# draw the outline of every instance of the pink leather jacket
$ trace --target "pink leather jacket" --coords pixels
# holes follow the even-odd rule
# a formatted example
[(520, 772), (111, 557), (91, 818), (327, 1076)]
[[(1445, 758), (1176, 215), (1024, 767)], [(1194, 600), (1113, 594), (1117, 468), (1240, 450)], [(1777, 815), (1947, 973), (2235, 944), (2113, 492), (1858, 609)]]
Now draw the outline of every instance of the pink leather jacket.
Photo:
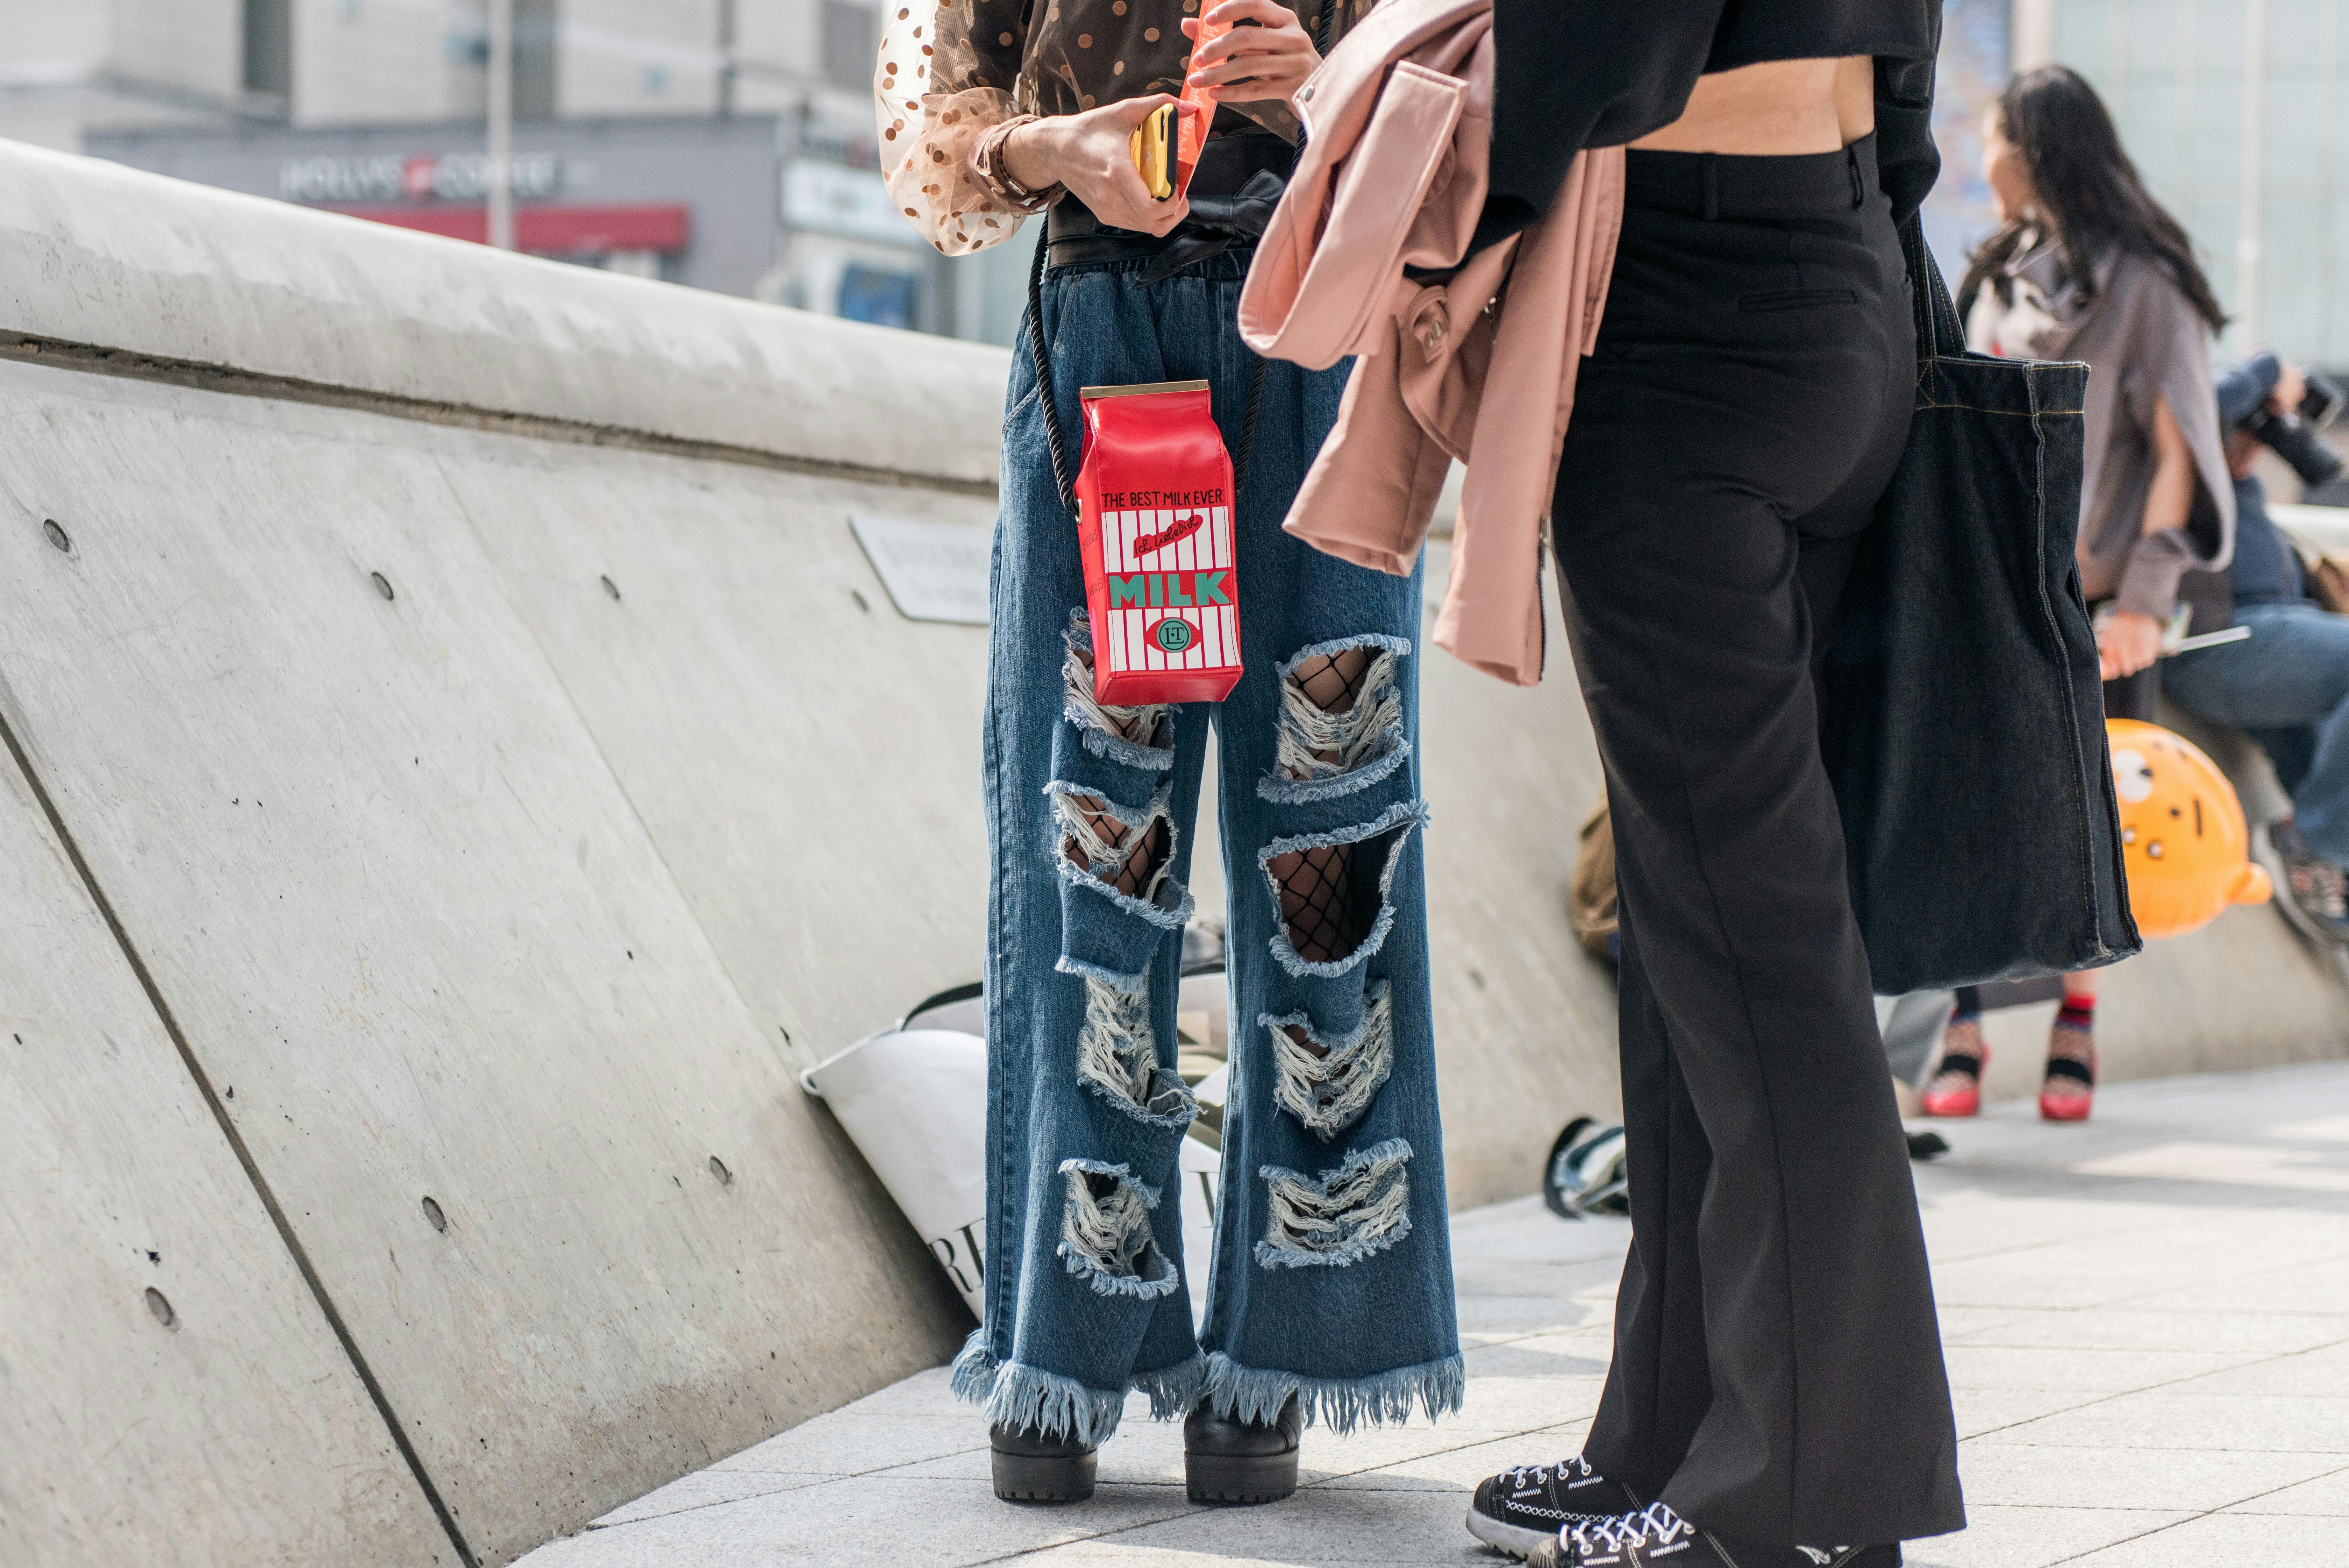
[[(1580, 359), (1593, 347), (1620, 230), (1625, 162), (1620, 147), (1578, 154), (1546, 218), (1461, 264), (1486, 194), (1493, 72), (1492, 0), (1384, 0), (1350, 32), (1297, 98), (1309, 138), (1283, 199), (1261, 242), (1240, 300), (1239, 328), (1256, 351), (1319, 369), (1358, 355), (1334, 431), (1311, 467), (1283, 527), (1325, 552), (1399, 576), (1413, 570), (1451, 460), (1468, 463), (1446, 594), (1433, 633), (1435, 643), (1479, 670), (1518, 685), (1537, 683), (1544, 658), (1539, 556)], [(1454, 273), (1440, 283), (1412, 282), (1406, 267)]]

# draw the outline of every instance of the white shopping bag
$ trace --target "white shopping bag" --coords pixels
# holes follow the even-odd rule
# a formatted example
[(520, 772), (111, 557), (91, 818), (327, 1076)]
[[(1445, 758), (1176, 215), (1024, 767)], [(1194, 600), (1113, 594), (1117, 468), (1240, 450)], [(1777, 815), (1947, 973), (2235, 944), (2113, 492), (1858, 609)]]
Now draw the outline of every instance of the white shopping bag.
[[(824, 1100), (973, 1312), (983, 1317), (987, 1049), (980, 1034), (952, 1027), (896, 1028), (877, 1032), (800, 1075), (804, 1091)], [(1172, 1223), (1179, 1208), (1186, 1283), (1196, 1324), (1204, 1324), (1221, 1158), (1216, 1146), (1195, 1133), (1181, 1141), (1177, 1183), (1162, 1193), (1157, 1223)], [(918, 1009), (908, 1023), (982, 1024), (983, 1011), (974, 997), (964, 996), (947, 1005)], [(1219, 1015), (1224, 1006), (1220, 973), (1185, 981), (1185, 1005)], [(1221, 1110), (1228, 1069), (1219, 1069), (1195, 1087), (1204, 1105)]]
[(984, 1145), (987, 1108), (987, 1052), (980, 1037), (950, 1029), (884, 1030), (801, 1075), (802, 1088), (824, 1100), (977, 1316), (980, 1315), (986, 1197)]
[[(1193, 1306), (1195, 1330), (1205, 1328), (1222, 1157), (1219, 1150), (1195, 1133), (1182, 1139), (1177, 1160), (1185, 1280)], [(1219, 1069), (1193, 1088), (1204, 1109), (1211, 1106), (1220, 1112), (1226, 1091), (1228, 1068)], [(1177, 1193), (1162, 1196), (1162, 1214), (1178, 1201)]]

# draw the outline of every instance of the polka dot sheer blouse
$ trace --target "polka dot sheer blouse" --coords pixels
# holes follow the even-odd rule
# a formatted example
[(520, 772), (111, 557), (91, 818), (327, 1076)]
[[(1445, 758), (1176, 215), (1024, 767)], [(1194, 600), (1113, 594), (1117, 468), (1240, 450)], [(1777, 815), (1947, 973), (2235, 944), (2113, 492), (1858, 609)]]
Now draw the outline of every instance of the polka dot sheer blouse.
[[(902, 0), (888, 7), (874, 78), (881, 171), (899, 210), (935, 247), (948, 255), (977, 252), (1012, 235), (1023, 217), (1047, 207), (1060, 192), (1026, 192), (982, 169), (982, 144), (1015, 119), (1074, 113), (1119, 99), (1180, 91), (1191, 46), (1178, 24), (1198, 15), (1203, 0)], [(1224, 104), (1224, 108), (1293, 141), (1299, 130), (1285, 101)], [(1317, 26), (1319, 5), (1334, 3), (1333, 38), (1374, 0), (1299, 0), (1298, 12), (1309, 29)], [(1233, 124), (1229, 113), (1220, 113), (1217, 132)]]

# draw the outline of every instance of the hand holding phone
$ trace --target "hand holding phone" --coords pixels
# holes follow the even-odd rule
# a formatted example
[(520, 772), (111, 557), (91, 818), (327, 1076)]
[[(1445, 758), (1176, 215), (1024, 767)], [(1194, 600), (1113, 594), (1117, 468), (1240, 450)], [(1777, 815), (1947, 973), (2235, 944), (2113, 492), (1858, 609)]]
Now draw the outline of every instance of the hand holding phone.
[(1162, 105), (1133, 128), (1130, 147), (1134, 166), (1151, 197), (1162, 202), (1174, 195), (1177, 157), (1173, 130), (1176, 105)]

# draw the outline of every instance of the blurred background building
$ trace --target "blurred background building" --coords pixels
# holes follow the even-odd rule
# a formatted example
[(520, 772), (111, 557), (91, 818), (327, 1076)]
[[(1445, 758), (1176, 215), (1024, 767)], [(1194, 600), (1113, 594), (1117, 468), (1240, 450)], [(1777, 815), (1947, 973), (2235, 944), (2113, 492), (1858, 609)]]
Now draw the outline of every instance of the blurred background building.
[[(928, 251), (893, 209), (876, 174), (869, 83), (881, 21), (876, 0), (514, 0), (514, 192), (520, 249), (858, 319), (1009, 342), (1025, 275), (1011, 257), (947, 263)], [(0, 135), (88, 153), (225, 187), (464, 237), (482, 238), (488, 31), (483, 0), (0, 0)]]
[[(516, 243), (525, 250), (841, 316), (1009, 344), (1018, 325), (1030, 240), (949, 263), (922, 246), (888, 202), (875, 172), (868, 87), (880, 19), (877, 0), (514, 0)], [(481, 235), (487, 0), (0, 0), (0, 134), (98, 155), (219, 185), (452, 234)], [(1934, 246), (1951, 273), (1992, 222), (1979, 169), (1978, 118), (2013, 66), (2057, 60), (2083, 70), (2114, 105), (2127, 146), (2158, 192), (2188, 222), (2236, 319), (2221, 348), (2228, 358), (2266, 344), (2311, 364), (2349, 367), (2349, 106), (2341, 68), (2349, 0), (1947, 0), (1940, 116), (1946, 171), (1927, 216)]]

